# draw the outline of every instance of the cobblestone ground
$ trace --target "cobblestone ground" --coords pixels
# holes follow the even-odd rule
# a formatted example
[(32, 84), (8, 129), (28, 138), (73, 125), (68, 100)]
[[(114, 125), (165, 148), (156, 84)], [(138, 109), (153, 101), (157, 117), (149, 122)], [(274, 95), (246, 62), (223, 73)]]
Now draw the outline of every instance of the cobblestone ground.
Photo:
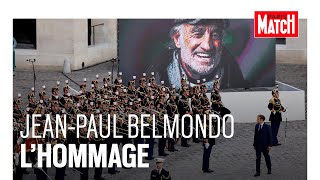
[[(253, 140), (254, 123), (236, 123), (234, 137), (230, 139), (226, 139), (221, 136), (217, 140), (212, 152), (210, 162), (210, 167), (216, 172), (209, 174), (202, 173), (201, 168), (203, 148), (201, 144), (197, 144), (190, 142), (192, 146), (188, 148), (181, 147), (179, 143), (177, 146), (178, 152), (170, 153), (166, 158), (164, 168), (169, 170), (173, 179), (179, 179), (183, 180), (190, 179), (227, 179), (245, 180), (256, 179), (252, 176), (255, 172), (255, 152), (252, 146)], [(282, 144), (281, 146), (273, 147), (270, 152), (272, 164), (272, 174), (268, 176), (264, 160), (262, 157), (261, 174), (260, 179), (272, 179), (291, 180), (296, 179), (300, 180), (307, 179), (307, 121), (302, 120), (300, 121), (291, 121), (287, 123), (286, 140), (285, 139), (285, 122), (282, 123), (279, 132), (279, 140)], [(295, 86), (306, 91), (306, 65), (297, 65), (281, 64), (277, 66), (276, 76), (279, 81)], [(69, 81), (70, 86), (78, 90), (76, 83), (80, 84), (85, 76), (89, 82), (95, 78), (95, 74), (100, 74), (100, 78), (106, 76), (108, 71), (111, 71), (110, 63), (102, 63), (102, 64), (68, 74), (67, 76), (75, 82)], [(138, 169), (124, 169), (118, 168), (121, 172), (115, 175), (109, 175), (106, 169), (103, 170), (103, 176), (107, 179), (149, 179), (151, 170), (155, 167), (154, 161), (145, 161), (150, 163), (150, 168)], [(28, 71), (19, 71), (14, 78), (13, 83), (13, 94), (15, 98), (18, 92), (24, 95), (23, 101), (26, 105), (26, 95), (30, 90), (33, 85), (33, 73)], [(39, 92), (40, 88), (44, 83), (48, 87), (47, 91), (50, 95), (51, 88), (59, 79), (63, 85), (67, 77), (60, 72), (48, 72), (36, 71), (37, 79), (36, 92)], [(79, 173), (67, 168), (67, 173), (66, 180), (76, 180), (80, 179)], [(28, 169), (31, 173), (23, 178), (26, 180), (32, 180), (36, 179), (32, 169)], [(55, 169), (53, 168), (48, 171), (51, 178), (54, 179)], [(94, 172), (90, 169), (90, 179), (93, 179)], [(154, 153), (157, 158), (157, 145), (156, 143)]]

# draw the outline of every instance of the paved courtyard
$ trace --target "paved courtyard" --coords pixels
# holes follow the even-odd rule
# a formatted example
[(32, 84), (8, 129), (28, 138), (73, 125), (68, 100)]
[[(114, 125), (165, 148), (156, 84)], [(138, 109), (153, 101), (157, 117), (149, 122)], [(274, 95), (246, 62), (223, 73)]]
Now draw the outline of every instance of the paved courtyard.
[[(254, 179), (291, 180), (295, 179), (300, 180), (307, 179), (307, 120), (301, 120), (299, 121), (291, 121), (287, 123), (286, 142), (285, 139), (285, 122), (282, 123), (279, 132), (279, 139), (282, 146), (273, 147), (270, 152), (272, 165), (272, 174), (268, 176), (264, 160), (262, 157), (261, 174), (260, 178), (254, 178), (255, 168), (255, 152), (252, 145), (253, 141), (254, 123), (236, 123), (234, 137), (230, 139), (226, 139), (221, 136), (217, 140), (212, 152), (210, 162), (210, 168), (216, 172), (209, 174), (202, 173), (201, 168), (203, 148), (201, 144), (190, 143), (192, 147), (186, 148), (181, 147), (179, 143), (177, 146), (178, 152), (170, 153), (166, 158), (164, 168), (170, 171), (172, 179), (190, 180), (200, 179), (247, 180)], [(277, 64), (276, 79), (304, 90), (306, 91), (306, 65)], [(81, 83), (83, 78), (86, 77), (88, 82), (95, 78), (95, 74), (100, 74), (101, 77), (106, 76), (108, 71), (112, 71), (108, 63), (102, 63), (102, 64), (68, 74), (70, 86), (78, 90), (77, 84)], [(17, 71), (13, 81), (13, 96), (16, 97), (18, 92), (22, 94), (24, 105), (26, 104), (26, 96), (33, 84), (33, 73), (29, 71)], [(155, 167), (154, 161), (148, 161), (150, 164), (150, 168), (142, 169), (119, 169), (121, 172), (115, 175), (109, 175), (106, 169), (103, 170), (103, 174), (106, 179), (131, 179), (149, 179), (151, 170)], [(58, 79), (63, 84), (67, 77), (60, 72), (48, 72), (36, 71), (37, 79), (36, 92), (39, 92), (40, 88), (44, 83), (48, 87), (47, 92), (51, 95), (51, 87), (53, 87)], [(76, 180), (80, 179), (79, 173), (67, 168), (67, 173), (66, 180)], [(23, 178), (26, 180), (33, 180), (35, 177), (33, 170), (29, 169), (31, 173)], [(49, 170), (50, 177), (54, 180), (55, 168)], [(93, 179), (93, 169), (90, 172), (90, 178)], [(154, 154), (157, 155), (157, 143)], [(227, 127), (231, 126), (228, 123)]]

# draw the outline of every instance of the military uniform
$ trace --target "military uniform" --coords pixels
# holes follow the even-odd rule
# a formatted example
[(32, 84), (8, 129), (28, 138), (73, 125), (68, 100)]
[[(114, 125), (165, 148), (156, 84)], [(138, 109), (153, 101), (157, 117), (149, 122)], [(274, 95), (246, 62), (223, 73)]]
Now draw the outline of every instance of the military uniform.
[[(165, 153), (166, 139), (167, 141), (167, 139), (163, 137), (158, 139), (159, 143), (158, 141), (158, 150), (159, 156), (166, 156), (169, 154)], [(159, 125), (157, 126), (159, 134), (159, 135), (164, 136), (164, 135), (166, 132), (164, 130), (164, 126), (163, 128), (164, 124), (163, 119), (162, 120), (159, 118), (164, 118), (162, 117), (158, 116), (158, 121), (162, 122), (157, 124)], [(157, 106), (157, 110), (160, 112), (161, 110), (165, 110), (165, 106), (163, 102), (161, 101), (163, 100), (159, 100), (158, 104), (155, 106)], [(162, 114), (161, 116), (163, 116)]]
[[(60, 168), (56, 167), (56, 169), (55, 180), (64, 180), (66, 168), (66, 166)], [(67, 147), (67, 142), (63, 139), (58, 139), (57, 142), (59, 144), (65, 144)], [(59, 150), (58, 153), (58, 159), (59, 161), (62, 160), (62, 150)]]
[(155, 169), (155, 171), (154, 169), (151, 173), (151, 178), (149, 179), (154, 180), (171, 180), (171, 178), (169, 173), (170, 172), (164, 169), (162, 169), (159, 173), (159, 171)]
[[(162, 118), (166, 111), (172, 119), (179, 112), (184, 114), (189, 112), (189, 105), (184, 103), (187, 102), (189, 97), (181, 97), (185, 102), (179, 102), (178, 98), (169, 99), (166, 103), (166, 94), (167, 89), (164, 85), (158, 86), (154, 84), (155, 80), (154, 77), (150, 79), (150, 87), (146, 86), (145, 75), (141, 80), (141, 85), (136, 91), (134, 80), (130, 81), (128, 91), (122, 90), (125, 89), (121, 83), (119, 76), (115, 84), (108, 85), (110, 78), (104, 80), (104, 88), (99, 89), (97, 80), (92, 81), (92, 89), (89, 91), (86, 90), (86, 79), (80, 86), (80, 92), (76, 96), (70, 95), (68, 85), (63, 88), (64, 92), (64, 96), (59, 96), (59, 82), (57, 86), (52, 88), (52, 95), (48, 104), (43, 90), (39, 95), (42, 101), (36, 102), (34, 98), (34, 94), (30, 93), (29, 101), (30, 115), (36, 109), (42, 112), (41, 110), (37, 109), (37, 105), (47, 107), (47, 111), (51, 116), (67, 114), (67, 123), (74, 125), (75, 115), (80, 112), (89, 118), (90, 113), (97, 113), (108, 114), (109, 103), (118, 102), (117, 110), (122, 112), (121, 108), (126, 108), (125, 114), (129, 114), (130, 108), (125, 107), (128, 101), (137, 102), (140, 107), (137, 106), (138, 111), (130, 113), (140, 114), (147, 109), (141, 107), (141, 102), (145, 106), (151, 104), (150, 109), (155, 109), (160, 112)], [(117, 131), (124, 137), (121, 139), (114, 139), (111, 133), (108, 139), (97, 138), (89, 140), (80, 136), (78, 140), (72, 130), (68, 130), (66, 140), (51, 139), (49, 136), (48, 139), (53, 144), (59, 143), (72, 144), (76, 144), (77, 148), (82, 144), (95, 143), (98, 147), (101, 143), (105, 143), (109, 146), (107, 150), (110, 154), (112, 144), (124, 145), (133, 142), (128, 137), (127, 117), (124, 114), (124, 122), (117, 121)], [(152, 136), (146, 141), (149, 145), (148, 159), (153, 159), (153, 152), (154, 140), (152, 131), (150, 125), (149, 128), (144, 128), (146, 134)], [(160, 170), (152, 173), (152, 177), (164, 179), (170, 179), (169, 172), (162, 168)], [(55, 180), (63, 180), (65, 176), (66, 167), (61, 168), (56, 168)], [(165, 151), (166, 139), (162, 138), (159, 141), (159, 155), (165, 155)], [(88, 176), (89, 168), (79, 167), (81, 173), (80, 180), (87, 180)], [(101, 179), (102, 171), (101, 167), (94, 168), (94, 179)], [(158, 121), (156, 125), (158, 128), (159, 134), (164, 135), (163, 121)], [(21, 117), (22, 112), (18, 108), (14, 108), (14, 116), (18, 122)], [(141, 133), (139, 128), (138, 136), (135, 140), (135, 145), (144, 143), (144, 139), (141, 138)], [(39, 169), (35, 169), (38, 179), (45, 179), (44, 174)], [(119, 172), (114, 165), (113, 167), (108, 169), (109, 174), (113, 174)], [(35, 163), (36, 153), (27, 153), (33, 163)], [(172, 151), (175, 150), (174, 146), (175, 142), (173, 139), (172, 146)], [(188, 146), (186, 139), (181, 145)], [(152, 107), (154, 102), (157, 102), (157, 108)], [(130, 149), (122, 155), (129, 155)], [(17, 176), (21, 176), (21, 170), (18, 170)], [(188, 85), (184, 84), (183, 89), (188, 89)], [(59, 161), (62, 157), (61, 152), (59, 152)], [(151, 114), (155, 112), (151, 110), (147, 113)], [(189, 126), (187, 120), (185, 128)], [(173, 90), (172, 94), (175, 94), (175, 89)], [(108, 101), (108, 105), (104, 104)], [(113, 110), (117, 109), (113, 106)], [(108, 134), (104, 132), (102, 134)]]
[(165, 159), (160, 158), (156, 158), (157, 168), (157, 169), (152, 170), (151, 173), (150, 179), (153, 180), (171, 180), (171, 177), (169, 171), (168, 171), (163, 168), (162, 167), (164, 160)]
[[(89, 176), (89, 168), (87, 167), (83, 167), (82, 164), (84, 162), (81, 162), (81, 164), (80, 169), (79, 169), (82, 174), (80, 174), (80, 180), (88, 180)], [(84, 136), (79, 136), (78, 142), (79, 146), (80, 144), (84, 144), (88, 145), (89, 144), (89, 139)], [(88, 146), (86, 147), (88, 150)], [(88, 157), (88, 154), (87, 155)]]
[[(220, 91), (220, 80), (218, 76), (216, 76), (216, 80), (215, 80), (211, 94), (211, 109), (220, 116), (220, 126), (219, 128), (221, 129), (223, 121), (223, 117), (228, 114), (231, 114), (231, 111), (223, 105), (221, 98)], [(214, 123), (215, 128), (215, 132), (218, 132), (218, 129), (217, 122)], [(227, 118), (226, 116), (225, 121), (227, 121), (228, 117)]]
[[(190, 108), (188, 102), (188, 97), (182, 95), (178, 102), (178, 110), (180, 117), (181, 119), (183, 115), (190, 113)], [(184, 118), (184, 131), (187, 135), (188, 133), (188, 128), (190, 124), (190, 119), (186, 117), (187, 118)], [(182, 136), (181, 139), (181, 146), (185, 147), (189, 147), (190, 146), (187, 142), (187, 139)], [(182, 122), (180, 119), (180, 124), (181, 126)], [(179, 128), (182, 129), (182, 126)]]
[(145, 99), (147, 92), (147, 88), (145, 87), (139, 86), (137, 89), (138, 98), (140, 98), (144, 103)]
[[(173, 121), (175, 114), (178, 114), (178, 108), (176, 104), (176, 101), (173, 96), (175, 96), (175, 92), (174, 90), (170, 92), (170, 97), (167, 101), (166, 109), (167, 111), (168, 117), (172, 118), (171, 119), (170, 123), (171, 121), (173, 124)], [(168, 138), (168, 151), (173, 152), (178, 150), (175, 147), (175, 146), (177, 139), (175, 138)], [(176, 135), (174, 132), (174, 137), (176, 137)]]
[[(279, 145), (278, 139), (277, 137), (280, 125), (282, 120), (282, 116), (281, 112), (285, 112), (286, 111), (284, 107), (282, 105), (280, 99), (276, 97), (272, 97), (269, 101), (268, 108), (271, 112), (270, 114), (269, 121), (271, 121), (272, 139), (272, 145), (274, 146), (281, 145), (280, 143)], [(278, 93), (278, 90), (274, 90), (273, 89), (272, 94)]]

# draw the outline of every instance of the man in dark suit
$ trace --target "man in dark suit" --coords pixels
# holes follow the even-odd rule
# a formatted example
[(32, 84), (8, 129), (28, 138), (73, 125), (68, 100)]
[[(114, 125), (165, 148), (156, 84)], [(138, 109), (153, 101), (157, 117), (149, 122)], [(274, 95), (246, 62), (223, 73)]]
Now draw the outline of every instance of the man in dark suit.
[(263, 115), (258, 115), (257, 118), (257, 123), (255, 127), (254, 140), (254, 141), (253, 145), (256, 151), (256, 174), (253, 176), (260, 176), (261, 152), (262, 154), (263, 152), (268, 170), (268, 174), (271, 174), (271, 162), (269, 152), (271, 148), (272, 144), (272, 137), (271, 130), (270, 126), (264, 123), (265, 120), (265, 116)]
[(202, 169), (204, 173), (210, 173), (215, 172), (209, 168), (209, 162), (213, 145), (215, 145), (215, 138), (210, 138), (209, 133), (209, 127), (207, 127), (206, 130), (206, 137), (203, 137), (203, 156), (202, 165)]

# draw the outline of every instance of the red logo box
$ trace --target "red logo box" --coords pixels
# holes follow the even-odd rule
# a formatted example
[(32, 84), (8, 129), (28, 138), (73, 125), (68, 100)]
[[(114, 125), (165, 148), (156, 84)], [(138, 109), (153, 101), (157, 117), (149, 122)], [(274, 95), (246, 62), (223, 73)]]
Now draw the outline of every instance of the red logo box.
[(298, 37), (299, 33), (298, 24), (298, 11), (255, 11), (254, 20), (254, 34), (255, 38), (294, 38)]

